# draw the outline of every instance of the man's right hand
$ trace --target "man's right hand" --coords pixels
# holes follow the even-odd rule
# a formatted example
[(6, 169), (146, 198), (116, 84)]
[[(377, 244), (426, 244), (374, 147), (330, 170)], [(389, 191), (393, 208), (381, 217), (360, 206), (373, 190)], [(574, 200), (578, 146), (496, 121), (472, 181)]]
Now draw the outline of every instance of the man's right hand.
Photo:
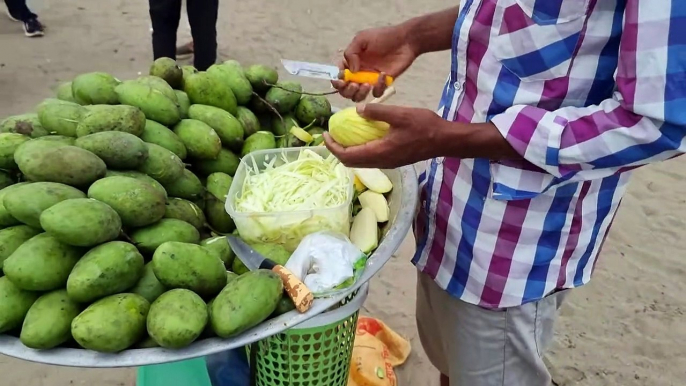
[(332, 85), (338, 90), (341, 96), (359, 102), (364, 101), (370, 92), (376, 97), (381, 96), (386, 88), (385, 75), (398, 77), (412, 64), (419, 54), (417, 48), (413, 46), (406, 26), (402, 24), (394, 26), (368, 29), (358, 33), (346, 49), (344, 53), (344, 58), (338, 66), (342, 69), (348, 69), (353, 72), (366, 70), (380, 73), (379, 81), (376, 85), (351, 83), (343, 81), (332, 81)]

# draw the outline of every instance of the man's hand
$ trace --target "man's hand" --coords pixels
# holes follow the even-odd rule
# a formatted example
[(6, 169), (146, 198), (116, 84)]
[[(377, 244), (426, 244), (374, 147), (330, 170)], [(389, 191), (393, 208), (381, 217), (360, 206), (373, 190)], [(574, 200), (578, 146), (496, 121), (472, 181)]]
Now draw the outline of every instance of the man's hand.
[(434, 112), (430, 110), (378, 104), (357, 105), (358, 114), (368, 119), (388, 122), (391, 125), (388, 134), (381, 139), (373, 141), (363, 145), (345, 148), (333, 140), (328, 133), (324, 134), (327, 148), (345, 165), (351, 167), (376, 168), (394, 168), (411, 164), (439, 156), (437, 142), (437, 134), (449, 124)]
[(363, 101), (371, 91), (375, 97), (381, 96), (386, 88), (385, 75), (389, 75), (395, 78), (402, 74), (412, 64), (419, 54), (417, 50), (413, 45), (406, 25), (402, 24), (396, 26), (368, 29), (357, 34), (344, 52), (344, 60), (338, 65), (342, 69), (349, 69), (354, 72), (365, 70), (381, 73), (378, 84), (374, 85), (350, 83), (342, 81), (332, 81), (332, 85), (339, 91), (342, 96), (357, 102)]

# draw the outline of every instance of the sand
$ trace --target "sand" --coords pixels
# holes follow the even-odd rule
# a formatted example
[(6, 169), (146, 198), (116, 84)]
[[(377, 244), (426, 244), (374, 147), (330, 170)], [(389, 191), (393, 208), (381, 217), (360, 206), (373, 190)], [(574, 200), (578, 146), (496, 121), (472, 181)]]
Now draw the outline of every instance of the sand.
[[(564, 308), (557, 330), (556, 344), (547, 358), (558, 385), (600, 386), (604, 385), (653, 386), (683, 385), (686, 378), (686, 325), (683, 321), (686, 308), (686, 267), (684, 263), (686, 212), (686, 160), (675, 160), (639, 170), (634, 177), (604, 249), (591, 285), (574, 291)], [(57, 84), (83, 72), (98, 70), (108, 71), (123, 79), (147, 72), (151, 56), (147, 2), (129, 0), (91, 1), (79, 0), (43, 1), (39, 14), (48, 28), (45, 38), (29, 40), (23, 36), (20, 25), (0, 17), (0, 117), (28, 111), (43, 98), (51, 96)], [(336, 58), (356, 31), (367, 27), (383, 25), (445, 7), (444, 1), (381, 0), (373, 2), (354, 0), (338, 3), (297, 0), (282, 2), (252, 0), (241, 2), (221, 2), (219, 29), (219, 58), (277, 65), (280, 58), (327, 62)], [(415, 271), (409, 261), (413, 250), (413, 242), (410, 238), (373, 282), (372, 291), (364, 308), (365, 312), (379, 318), (411, 340), (414, 349), (407, 363), (398, 369), (400, 385), (437, 385), (437, 374), (422, 351), (416, 332), (414, 315)], [(134, 385), (134, 369), (95, 370), (64, 368), (34, 364), (0, 356), (0, 372), (3, 386)], [(392, 101), (417, 107), (435, 108), (449, 65), (448, 53), (424, 56), (397, 83), (398, 93)], [(305, 81), (304, 86), (311, 91), (328, 90), (327, 82)], [(332, 102), (340, 107), (349, 104), (338, 97), (332, 97)]]

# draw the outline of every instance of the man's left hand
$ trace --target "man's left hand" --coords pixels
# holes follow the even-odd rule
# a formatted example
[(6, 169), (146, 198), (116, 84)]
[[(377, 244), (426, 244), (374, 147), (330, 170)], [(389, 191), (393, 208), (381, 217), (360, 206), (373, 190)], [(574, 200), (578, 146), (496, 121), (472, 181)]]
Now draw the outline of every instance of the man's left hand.
[(439, 156), (436, 141), (436, 134), (446, 122), (432, 110), (377, 104), (362, 104), (357, 107), (358, 114), (367, 119), (388, 122), (390, 126), (389, 132), (382, 138), (362, 145), (344, 148), (333, 140), (328, 133), (324, 134), (326, 146), (342, 163), (349, 167), (372, 168), (396, 168)]

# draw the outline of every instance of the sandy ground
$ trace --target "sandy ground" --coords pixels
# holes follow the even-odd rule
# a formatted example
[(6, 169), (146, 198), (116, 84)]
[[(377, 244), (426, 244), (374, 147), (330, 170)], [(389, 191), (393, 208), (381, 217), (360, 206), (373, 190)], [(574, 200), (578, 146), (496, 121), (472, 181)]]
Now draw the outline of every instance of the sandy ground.
[[(599, 386), (604, 385), (653, 386), (683, 385), (686, 379), (686, 326), (684, 322), (686, 274), (682, 251), (686, 250), (685, 226), (686, 202), (681, 192), (686, 191), (686, 160), (677, 160), (643, 169), (636, 174), (604, 249), (594, 280), (586, 287), (575, 291), (563, 309), (557, 332), (556, 344), (548, 358), (556, 380), (561, 385)], [(58, 83), (85, 71), (104, 70), (126, 79), (147, 71), (151, 56), (147, 2), (127, 0), (89, 2), (84, 0), (42, 1), (41, 20), (48, 25), (47, 37), (31, 40), (24, 37), (19, 25), (0, 16), (0, 117), (28, 111), (43, 98), (50, 96)], [(340, 2), (292, 0), (279, 7), (276, 2), (265, 0), (221, 2), (219, 30), (220, 57), (236, 59), (243, 63), (277, 64), (280, 57), (325, 62), (334, 59), (357, 29), (390, 23), (451, 5), (441, 1), (384, 0), (374, 2), (347, 0), (344, 8)], [(437, 375), (421, 349), (414, 322), (415, 272), (409, 261), (413, 248), (410, 239), (373, 283), (373, 290), (365, 306), (366, 312), (379, 318), (411, 340), (414, 348), (408, 363), (398, 370), (401, 385), (437, 385)], [(135, 377), (134, 369), (98, 370), (62, 368), (33, 364), (0, 356), (1, 384), (6, 386), (133, 385)], [(393, 102), (431, 108), (435, 107), (449, 63), (447, 53), (422, 57), (397, 84), (399, 91)], [(303, 82), (310, 91), (328, 89), (326, 82)], [(331, 100), (338, 106), (347, 103), (336, 97)]]

